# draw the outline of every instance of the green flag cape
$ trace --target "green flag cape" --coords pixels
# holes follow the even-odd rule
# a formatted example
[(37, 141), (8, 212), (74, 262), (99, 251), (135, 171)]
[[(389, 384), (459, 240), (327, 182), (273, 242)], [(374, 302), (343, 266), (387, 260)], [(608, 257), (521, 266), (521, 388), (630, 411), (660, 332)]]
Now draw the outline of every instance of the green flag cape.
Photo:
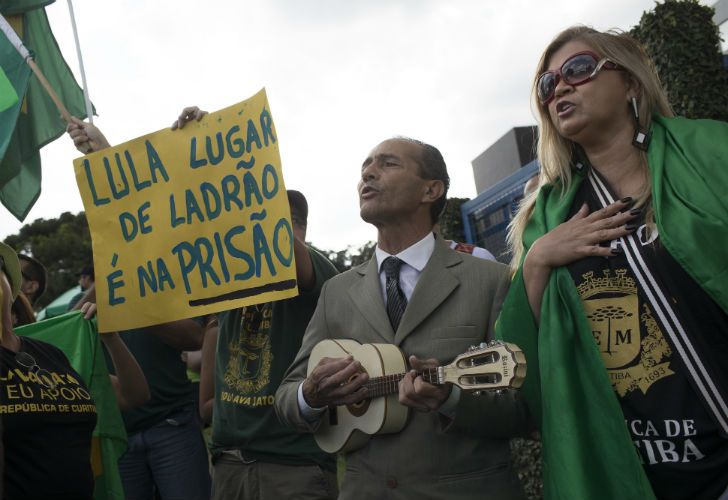
[[(0, 202), (19, 220), (23, 221), (41, 193), (41, 175), (40, 148), (62, 135), (66, 126), (54, 104), (36, 77), (30, 75), (30, 70), (4, 35), (0, 34), (0, 65), (9, 78), (20, 100), (12, 107), (0, 113)], [(33, 55), (36, 63), (71, 114), (82, 118), (86, 117), (83, 93), (62, 55), (50, 28), (44, 6), (52, 1), (15, 0), (7, 1), (0, 0), (0, 11), (17, 31), (24, 44)], [(56, 165), (53, 168), (70, 168), (70, 166)]]
[[(540, 424), (543, 443), (543, 468), (544, 496), (548, 499), (650, 499), (654, 496), (625, 423), (622, 411), (600, 356), (573, 280), (565, 267), (553, 269), (543, 296), (539, 327), (535, 324), (526, 293), (521, 268), (517, 271), (496, 326), (498, 337), (519, 345), (526, 355), (528, 374), (522, 389), (534, 416)], [(728, 237), (728, 123), (703, 120), (655, 117), (652, 127), (653, 136), (648, 152), (655, 216), (661, 242), (674, 258), (724, 310), (728, 312), (728, 261), (725, 257)], [(535, 240), (564, 222), (584, 174), (576, 174), (569, 190), (564, 193), (557, 187), (545, 186), (541, 189), (532, 216), (522, 236), (526, 252)]]
[(87, 386), (96, 404), (98, 419), (93, 435), (91, 463), (94, 469), (95, 482), (94, 499), (99, 500), (123, 500), (124, 496), (117, 464), (119, 457), (125, 452), (127, 443), (125, 429), (110, 380), (98, 333), (94, 322), (85, 320), (80, 312), (73, 312), (58, 317), (17, 328), (15, 333), (49, 343), (61, 349), (69, 359), (72, 367), (77, 371)]

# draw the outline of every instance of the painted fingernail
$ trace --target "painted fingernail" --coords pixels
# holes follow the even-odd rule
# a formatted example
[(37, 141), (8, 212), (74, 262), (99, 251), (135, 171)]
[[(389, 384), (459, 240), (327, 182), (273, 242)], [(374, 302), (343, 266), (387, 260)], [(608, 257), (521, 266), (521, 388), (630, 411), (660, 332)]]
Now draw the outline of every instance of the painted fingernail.
[(637, 225), (633, 223), (627, 223), (629, 224), (625, 224), (625, 229), (629, 231), (634, 231), (637, 227)]
[(626, 197), (620, 200), (623, 203), (629, 203), (633, 201), (632, 197)]
[(636, 216), (641, 214), (642, 210), (641, 208), (634, 208), (629, 211), (630, 215)]

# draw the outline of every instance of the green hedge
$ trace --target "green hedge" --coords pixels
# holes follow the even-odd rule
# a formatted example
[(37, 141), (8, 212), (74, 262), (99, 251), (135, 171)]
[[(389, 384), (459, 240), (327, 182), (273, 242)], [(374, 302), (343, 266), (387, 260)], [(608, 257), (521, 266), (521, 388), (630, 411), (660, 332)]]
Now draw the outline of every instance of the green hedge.
[(690, 118), (709, 118), (728, 121), (728, 73), (723, 65), (719, 30), (712, 20), (714, 8), (699, 4), (696, 0), (666, 0), (655, 5), (655, 10), (643, 13), (639, 24), (629, 33), (641, 42), (654, 62), (661, 80), (667, 91), (669, 100), (676, 114)]

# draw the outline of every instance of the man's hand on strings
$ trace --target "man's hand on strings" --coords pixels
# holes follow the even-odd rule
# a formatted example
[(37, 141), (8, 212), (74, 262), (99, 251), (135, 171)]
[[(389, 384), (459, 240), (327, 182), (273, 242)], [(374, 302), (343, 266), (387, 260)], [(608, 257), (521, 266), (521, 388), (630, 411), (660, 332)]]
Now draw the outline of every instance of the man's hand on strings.
[(427, 412), (438, 410), (450, 395), (451, 385), (445, 385), (439, 386), (428, 383), (418, 373), (438, 366), (438, 361), (433, 358), (421, 360), (415, 356), (410, 356), (409, 361), (411, 369), (403, 378), (399, 384), (399, 402), (404, 405), (408, 406), (420, 411)]

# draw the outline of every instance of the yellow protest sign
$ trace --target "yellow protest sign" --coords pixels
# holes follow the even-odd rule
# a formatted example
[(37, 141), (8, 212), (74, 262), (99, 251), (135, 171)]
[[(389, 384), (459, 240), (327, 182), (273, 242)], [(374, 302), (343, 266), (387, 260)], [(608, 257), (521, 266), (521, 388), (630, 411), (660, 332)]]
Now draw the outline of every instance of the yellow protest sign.
[(75, 160), (74, 167), (92, 235), (100, 331), (126, 330), (294, 296), (297, 292), (290, 211), (281, 169), (277, 137), (265, 91), (261, 91), (252, 98), (187, 124), (182, 130), (165, 129)]

